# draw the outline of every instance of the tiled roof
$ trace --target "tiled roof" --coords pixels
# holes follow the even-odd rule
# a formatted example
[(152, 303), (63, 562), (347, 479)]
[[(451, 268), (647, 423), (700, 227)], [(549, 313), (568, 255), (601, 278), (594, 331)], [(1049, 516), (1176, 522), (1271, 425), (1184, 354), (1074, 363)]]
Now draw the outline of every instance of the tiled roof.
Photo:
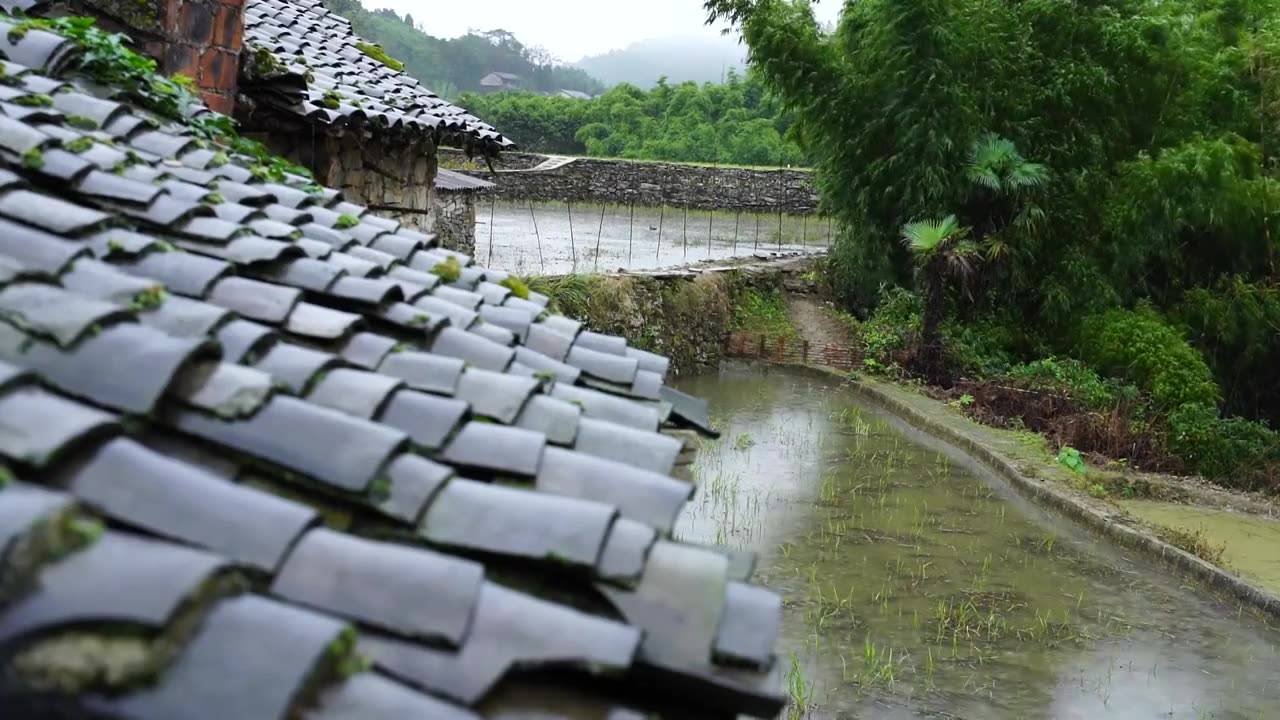
[(435, 95), (408, 74), (369, 56), (360, 46), (366, 42), (353, 33), (349, 20), (328, 11), (320, 0), (246, 0), (241, 91), (262, 105), (324, 126), (365, 128), (377, 133), (442, 134), (444, 141), (488, 153), (513, 147), (513, 143), (487, 124)]
[(0, 21), (0, 241), (0, 700), (5, 717), (100, 716), (157, 720), (573, 718), (774, 716), (782, 706), (775, 648), (781, 599), (750, 581), (752, 557), (674, 540), (670, 528), (695, 488), (670, 475), (684, 445), (663, 430), (672, 420), (705, 425), (706, 404), (664, 386), (668, 361), (548, 311), (546, 296), (515, 297), (501, 271), (489, 270), (298, 176), (264, 180), (247, 160), (57, 76), (75, 47), (55, 35), (34, 29), (18, 38)]
[(436, 190), (458, 192), (475, 191), (494, 187), (493, 183), (485, 180), (461, 173), (442, 168), (437, 171), (436, 182)]

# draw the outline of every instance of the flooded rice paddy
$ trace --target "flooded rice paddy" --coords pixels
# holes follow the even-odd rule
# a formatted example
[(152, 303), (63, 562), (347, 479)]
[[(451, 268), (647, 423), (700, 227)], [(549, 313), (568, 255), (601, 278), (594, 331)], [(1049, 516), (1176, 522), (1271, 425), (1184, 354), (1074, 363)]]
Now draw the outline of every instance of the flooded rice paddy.
[(750, 255), (755, 251), (819, 251), (828, 248), (833, 227), (827, 218), (814, 216), (698, 211), (684, 208), (586, 204), (509, 202), (480, 199), (476, 214), (476, 256), (488, 266), (524, 275), (664, 268), (698, 261)]
[(1251, 612), (1189, 584), (1027, 503), (982, 468), (877, 410), (859, 404), (836, 380), (788, 369), (732, 364), (714, 376), (687, 379), (681, 389), (709, 398), (722, 439), (704, 444), (693, 469), (700, 491), (679, 522), (678, 537), (755, 550), (760, 558), (756, 578), (781, 592), (785, 599), (782, 645), (791, 718), (1195, 718), (1280, 718), (1280, 632)]

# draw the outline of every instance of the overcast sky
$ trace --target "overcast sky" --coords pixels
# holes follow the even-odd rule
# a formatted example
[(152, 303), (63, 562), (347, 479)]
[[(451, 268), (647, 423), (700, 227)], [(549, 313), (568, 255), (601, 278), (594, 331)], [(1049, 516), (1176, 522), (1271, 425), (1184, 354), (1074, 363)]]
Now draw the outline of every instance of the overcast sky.
[[(564, 61), (576, 61), (584, 55), (593, 55), (624, 47), (636, 41), (652, 37), (698, 35), (715, 36), (716, 30), (706, 26), (703, 0), (364, 0), (367, 8), (390, 7), (402, 15), (407, 12), (432, 35), (439, 37), (455, 37), (466, 33), (469, 29), (484, 30), (501, 28), (510, 31), (526, 45), (542, 45)], [(816, 6), (820, 20), (833, 22), (842, 4), (841, 0), (823, 0)]]

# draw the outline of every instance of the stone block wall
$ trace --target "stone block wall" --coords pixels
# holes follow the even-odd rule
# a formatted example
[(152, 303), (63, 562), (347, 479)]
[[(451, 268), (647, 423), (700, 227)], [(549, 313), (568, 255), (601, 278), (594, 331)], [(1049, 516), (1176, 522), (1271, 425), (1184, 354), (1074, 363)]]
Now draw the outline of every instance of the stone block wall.
[(496, 184), (495, 193), (502, 199), (542, 202), (588, 202), (680, 207), (704, 210), (733, 210), (745, 212), (803, 214), (816, 213), (819, 197), (810, 171), (785, 169), (773, 170), (586, 158), (578, 158), (558, 168), (542, 171), (530, 170), (530, 154), (523, 154), (517, 160), (515, 169), (503, 163), (497, 173), (472, 170), (474, 174)]
[(357, 204), (365, 205), (402, 222), (405, 226), (424, 232), (435, 232), (437, 219), (434, 184), (436, 169), (436, 148), (430, 141), (408, 142), (396, 139), (386, 143), (383, 138), (362, 138), (353, 133), (336, 136), (317, 130), (290, 130), (283, 128), (269, 128), (249, 135), (292, 162), (311, 169), (319, 183), (342, 190), (346, 199)]
[(474, 255), (475, 250), (476, 206), (477, 194), (473, 192), (453, 192), (436, 190), (436, 214), (434, 231), (445, 248)]

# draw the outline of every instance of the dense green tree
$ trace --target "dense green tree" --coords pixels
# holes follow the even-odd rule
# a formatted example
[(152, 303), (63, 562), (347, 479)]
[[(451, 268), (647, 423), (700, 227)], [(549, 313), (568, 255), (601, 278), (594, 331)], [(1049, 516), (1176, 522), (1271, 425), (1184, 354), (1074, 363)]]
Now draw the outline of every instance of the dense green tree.
[(589, 101), (527, 93), (467, 94), (459, 100), (467, 109), (507, 134), (525, 149), (553, 153), (654, 160), (777, 166), (805, 164), (807, 158), (797, 143), (787, 138), (790, 122), (777, 99), (756, 78), (729, 72), (724, 84), (668, 84), (663, 77), (648, 91), (624, 83)]
[[(931, 307), (936, 292), (935, 273), (912, 273), (912, 253), (896, 240), (906, 223), (955, 213), (974, 238), (1000, 249), (1001, 262), (982, 262), (969, 283), (951, 285), (946, 298), (958, 331), (944, 337), (999, 338), (1000, 352), (1023, 362), (1051, 353), (1070, 355), (1140, 385), (1174, 449), (1193, 467), (1220, 474), (1244, 453), (1274, 452), (1280, 441), (1265, 426), (1218, 416), (1220, 410), (1280, 421), (1280, 393), (1273, 378), (1280, 318), (1275, 261), (1280, 201), (1275, 157), (1280, 114), (1280, 4), (1267, 0), (846, 0), (839, 25), (828, 31), (817, 26), (808, 0), (706, 0), (710, 20), (729, 21), (746, 42), (753, 71), (795, 120), (795, 132), (813, 159), (824, 204), (843, 226), (830, 263), (833, 284), (852, 310), (869, 309), (884, 286), (916, 286)], [(1042, 168), (1052, 169), (1052, 183), (1044, 185)]]

